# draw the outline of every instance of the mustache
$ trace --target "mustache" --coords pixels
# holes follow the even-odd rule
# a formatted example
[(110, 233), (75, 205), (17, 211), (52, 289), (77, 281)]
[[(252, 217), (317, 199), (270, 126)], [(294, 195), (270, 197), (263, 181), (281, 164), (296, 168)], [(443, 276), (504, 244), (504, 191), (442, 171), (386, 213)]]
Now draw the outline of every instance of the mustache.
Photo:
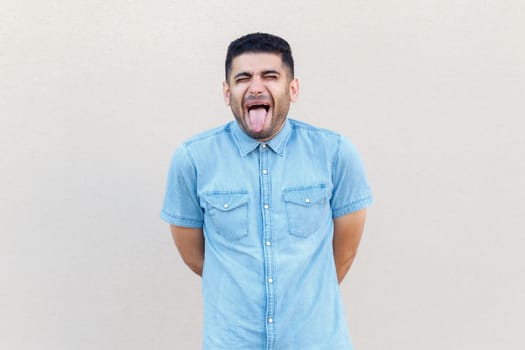
[(243, 104), (247, 104), (253, 102), (270, 102), (271, 104), (272, 100), (271, 97), (268, 95), (260, 95), (256, 96), (252, 95), (248, 95), (243, 98)]

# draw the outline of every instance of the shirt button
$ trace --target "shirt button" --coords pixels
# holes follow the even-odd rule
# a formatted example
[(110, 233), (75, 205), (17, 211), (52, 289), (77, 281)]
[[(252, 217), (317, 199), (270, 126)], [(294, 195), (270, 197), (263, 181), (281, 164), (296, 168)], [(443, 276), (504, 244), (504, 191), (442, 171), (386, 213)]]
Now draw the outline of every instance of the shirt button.
[(268, 281), (269, 283), (273, 283), (273, 279), (271, 278), (269, 278)]
[(266, 244), (265, 242), (266, 246), (270, 246), (271, 244), (271, 242), (270, 241), (266, 241)]
[(264, 175), (268, 174), (268, 172), (265, 168), (262, 172)]
[(268, 146), (266, 144), (262, 144), (262, 148), (264, 149)]
[(305, 201), (306, 203), (310, 203), (311, 202), (310, 198), (306, 198)]
[(273, 323), (273, 319), (271, 318), (269, 318), (268, 321), (268, 323)]
[(229, 206), (226, 202), (223, 206), (226, 210)]
[(264, 209), (268, 209), (270, 207), (266, 204), (262, 207), (264, 207)]

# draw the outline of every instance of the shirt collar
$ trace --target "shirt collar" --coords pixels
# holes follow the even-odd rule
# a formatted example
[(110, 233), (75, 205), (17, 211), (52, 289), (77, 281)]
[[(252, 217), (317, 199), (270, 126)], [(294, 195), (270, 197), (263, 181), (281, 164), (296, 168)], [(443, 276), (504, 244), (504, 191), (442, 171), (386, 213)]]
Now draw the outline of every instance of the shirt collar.
[(292, 128), (288, 119), (286, 119), (284, 125), (280, 131), (272, 138), (266, 142), (261, 142), (248, 136), (240, 127), (236, 121), (232, 121), (230, 124), (230, 128), (232, 131), (233, 137), (239, 149), (241, 156), (245, 156), (254, 150), (262, 143), (266, 144), (276, 153), (281, 156), (284, 156), (285, 152), (286, 145), (292, 130)]

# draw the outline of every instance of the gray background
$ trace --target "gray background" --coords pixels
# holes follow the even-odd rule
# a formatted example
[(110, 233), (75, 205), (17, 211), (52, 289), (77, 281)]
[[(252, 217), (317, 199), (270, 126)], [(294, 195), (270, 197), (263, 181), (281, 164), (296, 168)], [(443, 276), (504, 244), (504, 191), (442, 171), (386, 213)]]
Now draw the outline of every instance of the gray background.
[(167, 225), (158, 219), (171, 152), (184, 138), (232, 119), (221, 97), (224, 55), (228, 42), (248, 32), (265, 31), (283, 35), (293, 47), (302, 90), (290, 116), (347, 134), (360, 149), (378, 203), (371, 209), (359, 255), (342, 288), (351, 333), (357, 349), (523, 349), (524, 281), (525, 129), (525, 4), (522, 0), (348, 1), (263, 1), (28, 1), (2, 0), (0, 12), (0, 349), (199, 349), (202, 314), (199, 279), (184, 266), (175, 250)]

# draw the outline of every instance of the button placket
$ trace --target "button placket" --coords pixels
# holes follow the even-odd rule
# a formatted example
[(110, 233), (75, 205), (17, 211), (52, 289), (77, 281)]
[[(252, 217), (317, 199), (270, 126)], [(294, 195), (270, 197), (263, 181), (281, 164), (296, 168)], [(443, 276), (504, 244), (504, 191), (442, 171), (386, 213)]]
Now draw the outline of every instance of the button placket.
[(272, 218), (271, 211), (270, 178), (268, 168), (268, 159), (272, 156), (272, 152), (265, 152), (269, 149), (265, 143), (261, 143), (259, 150), (259, 175), (261, 206), (261, 212), (263, 221), (262, 244), (263, 244), (266, 286), (266, 331), (267, 349), (273, 349), (275, 340), (274, 319), (274, 285), (273, 274), (274, 276), (272, 237)]

